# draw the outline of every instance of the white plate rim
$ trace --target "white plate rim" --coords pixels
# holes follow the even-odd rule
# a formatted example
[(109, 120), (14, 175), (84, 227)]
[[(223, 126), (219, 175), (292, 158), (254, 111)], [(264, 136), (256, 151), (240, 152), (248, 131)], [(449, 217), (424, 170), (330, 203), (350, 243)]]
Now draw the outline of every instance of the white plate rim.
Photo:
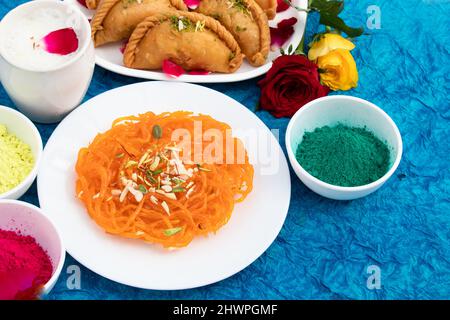
[[(286, 157), (278, 141), (275, 140), (277, 149), (280, 156), (280, 173), (287, 173), (287, 180), (283, 182), (286, 184), (286, 195), (287, 201), (283, 202), (280, 208), (280, 212), (278, 224), (273, 230), (272, 236), (267, 239), (264, 244), (249, 257), (246, 262), (219, 276), (214, 281), (198, 281), (194, 284), (177, 286), (153, 286), (143, 285), (136, 282), (125, 281), (109, 274), (102, 270), (98, 270), (92, 263), (73, 253), (70, 242), (65, 240), (67, 252), (76, 260), (90, 270), (103, 277), (118, 283), (142, 289), (159, 290), (180, 290), (196, 288), (216, 283), (235, 275), (249, 266), (265, 253), (277, 238), (283, 226), (288, 213), (291, 196), (291, 184), (289, 168)], [(217, 91), (198, 85), (186, 83), (157, 81), (152, 81), (148, 82), (142, 82), (123, 86), (104, 92), (100, 96), (107, 94), (113, 91), (125, 90), (130, 87), (137, 86), (158, 85), (158, 83), (169, 83), (175, 85), (190, 86), (202, 88), (202, 90), (213, 91), (219, 96), (234, 101), (242, 107), (245, 112), (257, 122), (268, 130), (270, 129), (252, 112), (247, 108), (235, 100)], [(45, 160), (48, 148), (52, 145), (54, 137), (58, 134), (64, 124), (69, 122), (72, 117), (88, 108), (90, 103), (98, 97), (96, 96), (84, 103), (65, 118), (56, 128), (49, 139), (44, 149), (43, 159)], [(43, 205), (43, 198), (42, 193), (44, 182), (42, 178), (42, 174), (45, 169), (45, 163), (43, 162), (38, 175), (37, 182), (38, 196), (41, 207), (51, 220), (53, 217), (47, 212), (45, 202)], [(63, 227), (60, 227), (64, 239)]]

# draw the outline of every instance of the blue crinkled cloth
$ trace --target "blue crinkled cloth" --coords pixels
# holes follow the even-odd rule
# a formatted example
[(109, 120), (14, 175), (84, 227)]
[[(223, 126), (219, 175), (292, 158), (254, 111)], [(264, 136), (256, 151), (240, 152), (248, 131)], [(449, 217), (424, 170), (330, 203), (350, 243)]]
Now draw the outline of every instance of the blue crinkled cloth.
[[(66, 285), (68, 274), (64, 270), (49, 299), (415, 299), (450, 299), (450, 125), (449, 81), (450, 21), (450, 0), (360, 0), (347, 1), (343, 16), (348, 23), (355, 26), (366, 25), (369, 5), (377, 5), (381, 10), (381, 29), (366, 29), (367, 34), (356, 39), (356, 48), (353, 52), (359, 69), (360, 80), (358, 88), (347, 93), (369, 100), (382, 107), (394, 120), (402, 133), (404, 148), (403, 160), (393, 177), (377, 192), (365, 198), (349, 202), (337, 202), (320, 197), (305, 187), (291, 170), (292, 198), (289, 213), (281, 233), (265, 254), (243, 271), (228, 279), (206, 287), (180, 291), (150, 291), (137, 289), (114, 283), (82, 267), (81, 290), (69, 290)], [(284, 133), (289, 119), (276, 119), (264, 111), (254, 111), (260, 94), (256, 79), (232, 84), (216, 84), (207, 86), (225, 93), (251, 109), (271, 128), (279, 128), (281, 133), (280, 141), (284, 141)], [(111, 89), (142, 80), (117, 75), (98, 67), (86, 99)], [(381, 271), (381, 290), (369, 290), (366, 285), (369, 265), (378, 265)], [(0, 0), (0, 18), (19, 3), (26, 2)], [(307, 41), (318, 29), (318, 17), (312, 14), (308, 21)], [(38, 125), (45, 142), (56, 126), (51, 125)], [(34, 184), (23, 200), (38, 204), (36, 189)], [(0, 104), (12, 106), (11, 102), (0, 86)], [(79, 263), (68, 256), (65, 267)]]

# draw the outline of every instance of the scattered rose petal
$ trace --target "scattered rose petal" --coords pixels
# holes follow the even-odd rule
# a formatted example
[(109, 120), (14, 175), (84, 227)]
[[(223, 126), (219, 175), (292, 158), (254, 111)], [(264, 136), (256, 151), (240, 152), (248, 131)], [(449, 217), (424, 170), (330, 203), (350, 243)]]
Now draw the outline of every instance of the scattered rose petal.
[(128, 40), (124, 41), (119, 49), (122, 54), (124, 54), (125, 51), (128, 44)]
[(197, 9), (198, 5), (199, 7), (200, 1), (201, 0), (183, 0), (186, 5), (189, 9), (193, 10)]
[(206, 75), (210, 74), (210, 72), (205, 70), (191, 70), (191, 71), (187, 73), (190, 75)]
[(276, 0), (278, 1), (277, 8), (276, 12), (279, 13), (277, 12), (282, 12), (287, 10), (290, 6), (286, 1), (292, 2), (289, 0)]
[(86, 0), (77, 0), (77, 2), (78, 2), (82, 5), (87, 8)]
[(294, 30), (293, 26), (297, 23), (297, 19), (294, 17), (291, 18), (282, 20), (277, 24), (277, 28), (270, 28), (271, 41), (271, 45), (273, 49), (279, 48), (283, 46), (287, 40), (291, 37), (294, 32)]
[(185, 71), (182, 67), (167, 59), (163, 61), (163, 64), (162, 69), (164, 73), (170, 77), (175, 78), (177, 78), (185, 73)]
[(75, 52), (78, 48), (78, 40), (77, 36), (75, 32), (72, 28), (66, 28), (54, 31), (45, 36), (42, 40), (45, 46), (47, 52), (54, 54), (65, 55)]

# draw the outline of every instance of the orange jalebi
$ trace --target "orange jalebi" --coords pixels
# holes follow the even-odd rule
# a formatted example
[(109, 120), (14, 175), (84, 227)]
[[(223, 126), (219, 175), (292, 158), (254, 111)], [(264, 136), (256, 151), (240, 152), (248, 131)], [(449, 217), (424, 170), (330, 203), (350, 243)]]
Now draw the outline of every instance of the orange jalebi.
[[(229, 221), (236, 202), (242, 201), (251, 192), (254, 170), (248, 159), (247, 153), (239, 139), (231, 137), (231, 127), (206, 115), (195, 115), (189, 112), (180, 111), (171, 113), (154, 114), (150, 112), (137, 116), (131, 116), (117, 119), (110, 130), (97, 135), (89, 146), (80, 150), (76, 166), (77, 179), (76, 184), (77, 197), (84, 203), (92, 219), (108, 233), (130, 238), (136, 238), (168, 247), (185, 247), (198, 235), (206, 235), (217, 230)], [(179, 141), (174, 141), (174, 137), (178, 137)]]

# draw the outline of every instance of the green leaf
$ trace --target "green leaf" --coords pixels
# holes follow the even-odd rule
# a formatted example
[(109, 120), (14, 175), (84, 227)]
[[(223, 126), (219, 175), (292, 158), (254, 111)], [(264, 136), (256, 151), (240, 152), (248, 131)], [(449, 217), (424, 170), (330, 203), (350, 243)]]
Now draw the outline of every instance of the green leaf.
[(306, 55), (304, 51), (304, 46), (305, 36), (303, 35), (302, 39), (297, 48), (295, 51), (295, 54), (300, 55)]
[(358, 28), (349, 27), (342, 19), (335, 15), (331, 15), (327, 13), (324, 13), (320, 12), (320, 23), (334, 28), (346, 33), (349, 37), (354, 38), (359, 36), (364, 33), (364, 29), (362, 27)]
[(293, 46), (291, 43), (288, 48), (288, 53), (290, 56), (293, 52)]
[(152, 134), (154, 138), (159, 139), (162, 137), (162, 128), (158, 125), (154, 125), (152, 130)]
[(330, 15), (334, 15), (337, 16), (343, 10), (344, 6), (344, 1), (342, 0), (311, 0), (309, 6), (310, 10), (318, 11), (322, 13), (326, 13)]
[(177, 228), (172, 228), (164, 230), (164, 234), (167, 236), (172, 236), (180, 232), (184, 228), (180, 227), (175, 227)]

